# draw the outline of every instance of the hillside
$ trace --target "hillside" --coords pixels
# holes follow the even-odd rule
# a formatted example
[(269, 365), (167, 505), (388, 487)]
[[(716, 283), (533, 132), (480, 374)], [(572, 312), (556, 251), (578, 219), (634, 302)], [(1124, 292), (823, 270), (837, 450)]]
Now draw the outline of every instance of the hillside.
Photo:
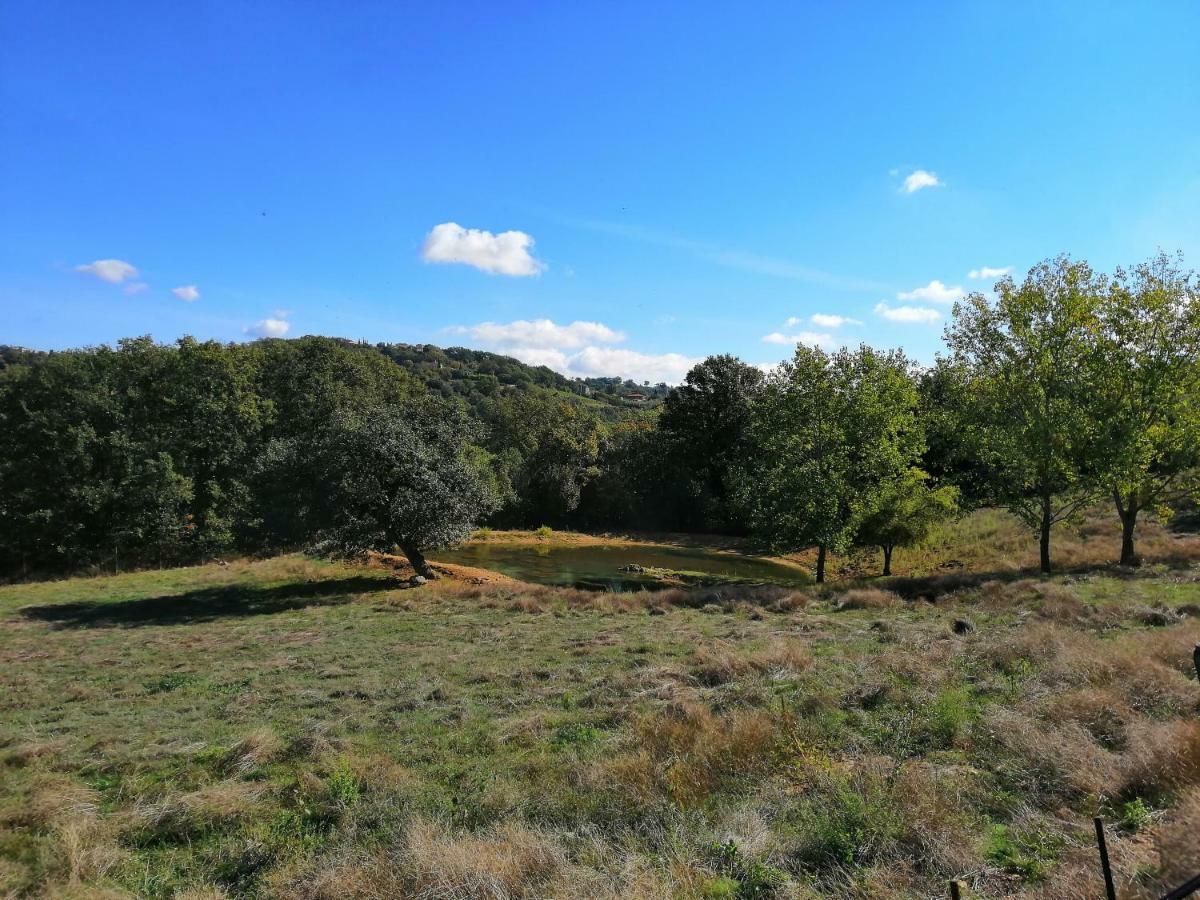
[[(628, 414), (657, 407), (671, 390), (666, 384), (652, 385), (614, 377), (568, 378), (545, 366), (532, 366), (511, 357), (495, 353), (459, 347), (444, 348), (429, 344), (380, 343), (374, 345), (342, 339), (334, 339), (347, 347), (373, 349), (419, 379), (433, 391), (445, 397), (459, 397), (475, 408), (483, 398), (501, 393), (539, 388), (561, 393), (608, 421), (620, 420)], [(0, 344), (0, 370), (9, 365), (36, 360), (48, 352), (27, 348)], [(629, 394), (640, 395), (646, 399), (626, 399)]]

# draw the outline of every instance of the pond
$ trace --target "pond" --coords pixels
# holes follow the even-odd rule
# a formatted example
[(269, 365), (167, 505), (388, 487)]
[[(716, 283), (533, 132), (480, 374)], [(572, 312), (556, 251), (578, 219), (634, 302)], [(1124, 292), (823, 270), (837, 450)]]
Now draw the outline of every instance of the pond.
[(764, 559), (705, 550), (654, 545), (583, 545), (579, 546), (510, 544), (479, 542), (436, 554), (436, 561), (493, 570), (523, 581), (551, 585), (573, 586), (591, 589), (632, 590), (661, 586), (661, 579), (653, 573), (622, 571), (622, 567), (631, 565), (711, 576), (717, 580), (743, 580), (790, 584), (808, 583), (811, 579), (803, 569)]

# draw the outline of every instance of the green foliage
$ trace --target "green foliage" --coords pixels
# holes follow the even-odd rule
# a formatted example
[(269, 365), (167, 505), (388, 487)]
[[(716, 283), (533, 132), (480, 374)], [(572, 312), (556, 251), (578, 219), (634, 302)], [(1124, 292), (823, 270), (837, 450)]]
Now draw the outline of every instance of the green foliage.
[(1152, 810), (1140, 797), (1122, 804), (1119, 810), (1118, 825), (1128, 831), (1138, 831), (1150, 822)]
[(834, 776), (819, 791), (805, 801), (794, 814), (802, 834), (797, 853), (802, 862), (815, 868), (833, 868), (867, 863), (894, 839), (901, 826), (901, 814), (891, 806), (885, 794), (874, 785), (852, 785), (848, 780)]
[(723, 843), (714, 843), (709, 846), (708, 853), (718, 871), (728, 880), (710, 886), (709, 896), (727, 896), (748, 900), (775, 896), (779, 888), (786, 884), (787, 876), (781, 870), (745, 856), (734, 840), (728, 840)]
[(798, 345), (793, 359), (782, 364), (768, 379), (754, 406), (751, 433), (757, 453), (743, 469), (739, 498), (748, 511), (755, 536), (773, 551), (791, 552), (815, 544), (822, 550), (816, 578), (823, 581), (824, 550), (840, 551), (849, 545), (862, 521), (877, 506), (882, 486), (909, 470), (924, 446), (916, 411), (917, 398), (908, 360), (899, 351), (883, 354), (865, 346), (828, 355), (818, 349)]
[(730, 503), (734, 474), (741, 462), (752, 450), (748, 439), (752, 415), (752, 402), (763, 382), (762, 371), (728, 354), (709, 357), (689, 371), (684, 381), (666, 399), (660, 421), (663, 441), (670, 446), (672, 459), (695, 479), (695, 491), (701, 515), (707, 524), (720, 529), (739, 525), (735, 511)]
[(1194, 273), (1182, 271), (1180, 260), (1161, 255), (1128, 271), (1119, 268), (1100, 304), (1102, 332), (1094, 382), (1094, 397), (1103, 436), (1102, 444), (1104, 479), (1123, 525), (1122, 564), (1137, 564), (1132, 535), (1141, 510), (1157, 513), (1168, 501), (1175, 504), (1200, 492), (1200, 402), (1200, 286)]
[(864, 518), (856, 535), (860, 543), (878, 546), (884, 549), (885, 557), (884, 575), (889, 574), (892, 548), (917, 545), (925, 540), (934, 526), (954, 515), (957, 510), (958, 488), (951, 486), (932, 488), (927, 484), (928, 476), (919, 469), (912, 468), (905, 473), (885, 483), (881, 488), (873, 509)]
[(576, 745), (587, 745), (599, 741), (603, 734), (601, 730), (592, 725), (585, 723), (569, 723), (557, 728), (553, 738), (554, 745), (562, 747)]
[(329, 795), (333, 801), (345, 807), (352, 806), (359, 801), (361, 792), (360, 782), (347, 760), (342, 757), (326, 779), (326, 784)]
[(463, 437), (463, 422), (451, 420), (437, 403), (424, 402), (403, 407), (387, 407), (364, 414), (341, 414), (311, 444), (276, 444), (269, 467), (291, 479), (309, 528), (325, 551), (350, 557), (371, 550), (385, 553), (401, 547), (419, 574), (432, 575), (423, 553), (465, 541), (478, 520), (495, 509), (498, 500)]
[(1063, 847), (1062, 837), (1037, 828), (1015, 829), (1003, 824), (994, 824), (989, 831), (985, 854), (987, 859), (1007, 872), (1018, 875), (1029, 881), (1038, 882), (1045, 878), (1051, 863), (1058, 859)]
[(945, 336), (958, 364), (968, 367), (971, 377), (964, 427), (973, 449), (989, 468), (989, 492), (994, 500), (1004, 504), (1040, 533), (1043, 571), (1050, 571), (1050, 530), (1054, 524), (1068, 518), (1095, 497), (1102, 443), (1094, 403), (1101, 296), (1106, 282), (1085, 263), (1062, 257), (1035, 265), (1020, 285), (1007, 276), (996, 283), (996, 301), (976, 292), (955, 306), (955, 319)]

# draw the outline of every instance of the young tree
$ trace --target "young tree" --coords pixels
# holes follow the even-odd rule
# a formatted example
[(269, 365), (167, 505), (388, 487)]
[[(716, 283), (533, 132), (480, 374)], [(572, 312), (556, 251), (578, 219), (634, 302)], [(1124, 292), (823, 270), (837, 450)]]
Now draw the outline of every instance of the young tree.
[(1200, 459), (1200, 288), (1194, 273), (1181, 270), (1181, 260), (1161, 254), (1129, 271), (1119, 270), (1103, 299), (1100, 313), (1104, 328), (1102, 377), (1097, 380), (1108, 478), (1106, 483), (1122, 525), (1121, 565), (1131, 566), (1139, 564), (1133, 536), (1140, 511), (1156, 511), (1172, 500), (1198, 491), (1196, 474)]
[(831, 356), (818, 349), (798, 345), (794, 356), (769, 376), (752, 410), (751, 437), (759, 451), (742, 474), (740, 490), (755, 535), (774, 551), (791, 552), (815, 544), (818, 549), (816, 581), (824, 582), (827, 551), (843, 549), (850, 543), (863, 517), (875, 507), (881, 486), (903, 473), (915, 463), (923, 447), (916, 413), (917, 397), (908, 361), (900, 351), (881, 353), (863, 345), (856, 352), (844, 349)]
[(953, 486), (929, 487), (929, 475), (919, 469), (912, 469), (882, 487), (874, 509), (864, 519), (859, 529), (857, 538), (860, 543), (879, 547), (883, 553), (883, 576), (890, 576), (893, 551), (897, 546), (906, 547), (918, 544), (926, 538), (934, 525), (953, 516), (957, 510), (958, 489)]
[(1095, 387), (1100, 341), (1099, 302), (1106, 285), (1087, 264), (1062, 257), (1034, 266), (1019, 286), (1008, 276), (997, 282), (995, 302), (976, 292), (954, 306), (954, 320), (945, 337), (957, 360), (970, 369), (969, 400), (964, 421), (977, 452), (992, 474), (989, 494), (1038, 531), (1041, 571), (1051, 570), (1050, 538), (1052, 528), (1096, 497), (1100, 461)]
[(390, 553), (398, 546), (421, 576), (434, 577), (424, 553), (463, 541), (479, 519), (495, 510), (496, 493), (486, 474), (481, 450), (463, 440), (461, 426), (436, 403), (428, 402), (337, 415), (310, 448), (296, 441), (273, 445), (265, 468), (290, 475), (295, 486), (310, 485), (297, 518), (305, 524), (320, 548), (339, 555), (354, 555), (370, 550)]

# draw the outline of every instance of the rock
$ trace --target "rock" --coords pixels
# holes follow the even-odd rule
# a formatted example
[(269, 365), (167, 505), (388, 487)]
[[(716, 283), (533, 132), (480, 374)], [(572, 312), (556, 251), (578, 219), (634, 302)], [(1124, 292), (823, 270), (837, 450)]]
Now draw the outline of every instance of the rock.
[(421, 575), (414, 575), (409, 579), (409, 583), (414, 586), (418, 586), (423, 585), (427, 583), (427, 579)]
[(962, 635), (966, 634), (974, 630), (974, 627), (972, 623), (963, 619), (956, 619), (952, 624), (952, 629), (955, 634)]
[(653, 606), (648, 609), (648, 615), (653, 616), (661, 616), (665, 615), (665, 611), (661, 607)]

